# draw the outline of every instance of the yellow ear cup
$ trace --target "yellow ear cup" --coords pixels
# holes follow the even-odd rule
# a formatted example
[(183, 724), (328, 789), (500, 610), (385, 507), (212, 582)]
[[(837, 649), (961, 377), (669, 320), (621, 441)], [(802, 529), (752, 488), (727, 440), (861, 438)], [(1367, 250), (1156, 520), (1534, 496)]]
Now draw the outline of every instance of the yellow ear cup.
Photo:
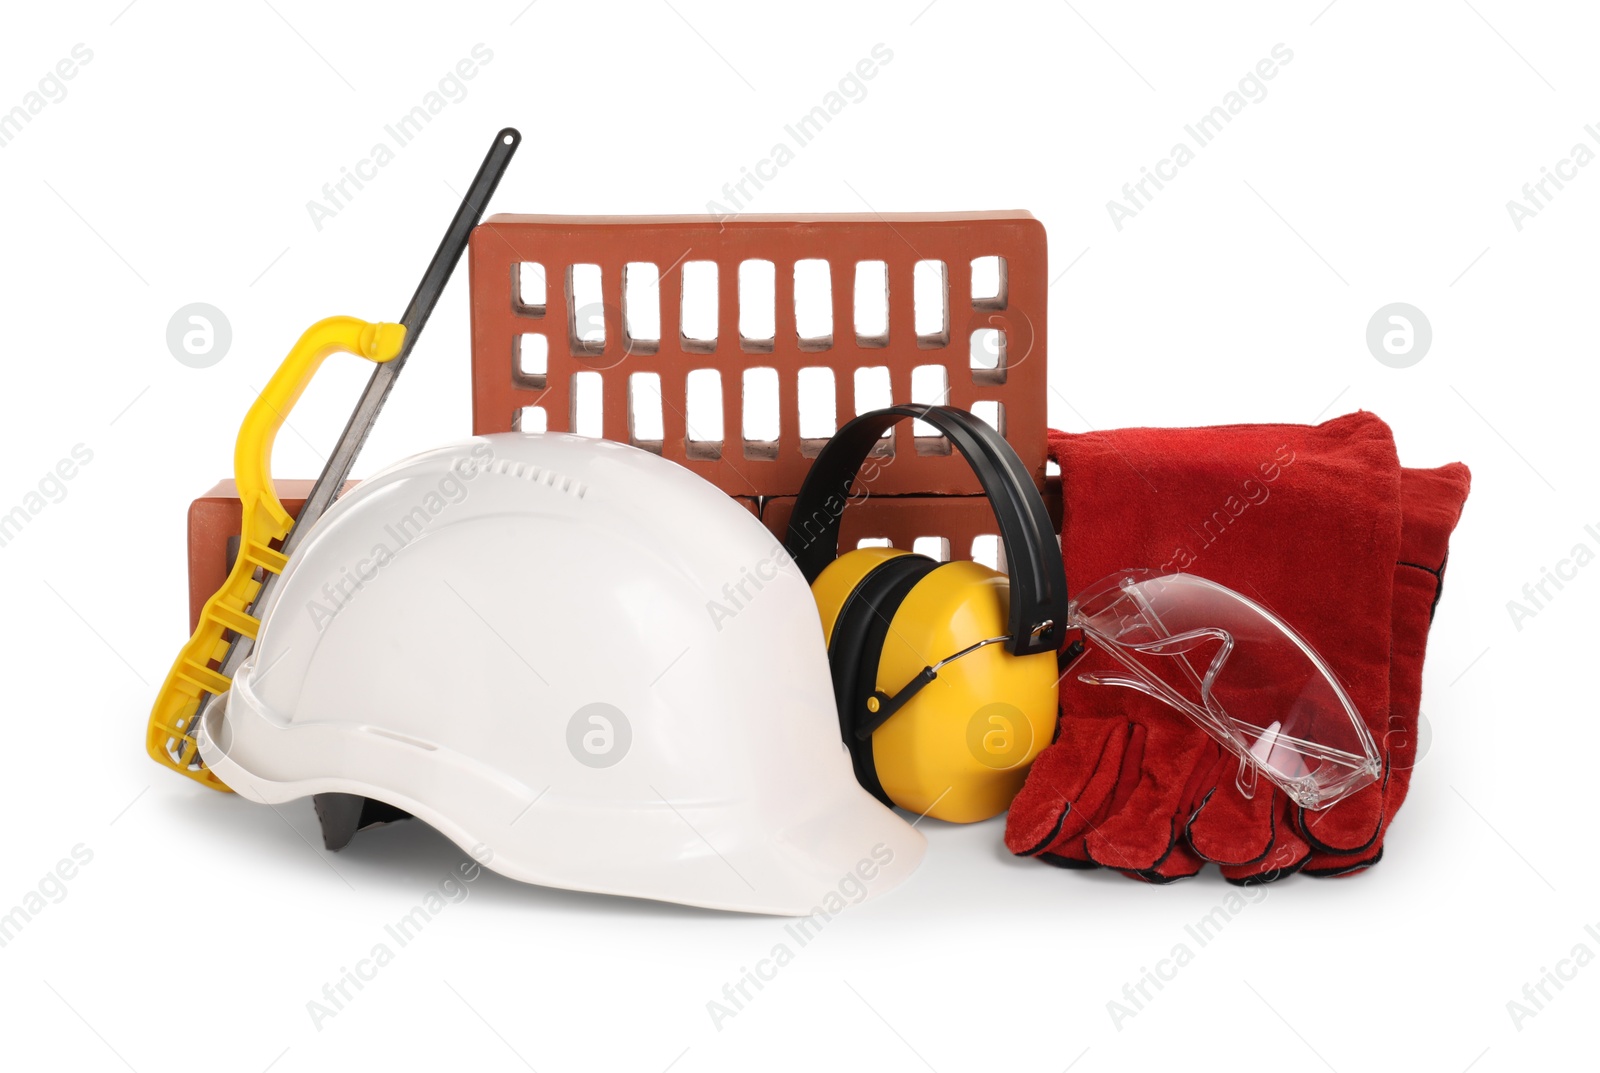
[[(1057, 667), (1053, 652), (1014, 657), (1000, 641), (974, 650), (940, 668), (935, 678), (872, 734), (872, 755), (884, 791), (902, 808), (952, 822), (976, 822), (1004, 812), (1020, 789), (1031, 761), (1051, 740), (1057, 715)], [(942, 564), (917, 583), (893, 615), (878, 664), (877, 689), (892, 696), (926, 668), (988, 638), (1007, 634), (1009, 583), (1005, 576), (980, 564), (960, 561)], [(868, 548), (841, 557), (829, 570)]]
[(873, 546), (850, 551), (832, 561), (821, 573), (811, 587), (820, 614), (826, 643), (831, 643), (841, 610), (849, 596), (872, 569), (890, 559), (911, 554), (894, 548)]

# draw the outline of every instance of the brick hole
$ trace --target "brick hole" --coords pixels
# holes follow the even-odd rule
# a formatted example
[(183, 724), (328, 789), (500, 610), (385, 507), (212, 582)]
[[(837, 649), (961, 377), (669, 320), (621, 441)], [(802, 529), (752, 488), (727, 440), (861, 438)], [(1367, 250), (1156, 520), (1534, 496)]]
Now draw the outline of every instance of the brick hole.
[(659, 373), (649, 372), (631, 373), (628, 382), (628, 401), (629, 443), (658, 454), (662, 453), (664, 438), (663, 411)]
[(945, 262), (937, 260), (920, 260), (913, 266), (913, 299), (915, 328), (919, 347), (924, 349), (944, 347), (949, 344), (949, 295), (948, 272)]
[(540, 262), (514, 262), (511, 267), (513, 275), (513, 312), (527, 316), (541, 316), (545, 315), (547, 298), (545, 268)]
[(686, 379), (685, 407), (686, 427), (686, 455), (692, 459), (717, 459), (721, 457), (723, 436), (723, 400), (721, 374), (717, 369), (696, 369), (689, 372)]
[(625, 348), (629, 354), (654, 354), (659, 348), (661, 327), (659, 267), (652, 262), (629, 262), (624, 266), (622, 307)]
[(981, 401), (974, 403), (971, 409), (972, 413), (987, 423), (1003, 436), (1006, 434), (1005, 410), (1004, 404), (996, 401)]
[(825, 367), (803, 367), (798, 372), (796, 385), (799, 416), (798, 434), (802, 453), (813, 458), (837, 430), (836, 395), (835, 375), (832, 369)]
[(681, 267), (680, 329), (683, 350), (694, 353), (711, 353), (716, 349), (718, 324), (718, 264), (713, 261), (686, 261)]
[(971, 335), (969, 345), (969, 365), (975, 383), (994, 385), (1005, 383), (1007, 370), (1006, 333), (1002, 328), (976, 328)]
[(570, 349), (573, 355), (602, 353), (605, 346), (604, 298), (601, 268), (595, 264), (574, 264), (568, 266), (566, 276), (567, 304)]
[(575, 434), (596, 438), (603, 438), (603, 379), (601, 373), (591, 370), (572, 373), (570, 384), (570, 429)]
[(743, 370), (741, 396), (743, 451), (745, 458), (770, 460), (777, 458), (780, 433), (779, 398), (779, 381), (777, 369), (769, 367), (756, 367)]
[[(911, 400), (914, 404), (927, 405), (947, 405), (949, 400), (949, 380), (948, 371), (944, 365), (924, 365), (913, 368), (911, 379)], [(913, 419), (913, 437), (917, 455), (948, 455), (951, 451), (949, 440), (932, 425), (920, 419)]]
[(995, 255), (977, 257), (971, 261), (971, 293), (974, 308), (981, 310), (1002, 310), (1007, 307), (1008, 289), (1007, 267), (1006, 258)]
[(854, 296), (854, 322), (857, 346), (864, 348), (881, 348), (889, 344), (889, 281), (886, 261), (859, 261), (855, 267)]
[(801, 259), (794, 264), (794, 289), (796, 325), (799, 349), (817, 351), (829, 349), (833, 341), (833, 312), (831, 270), (829, 262), (819, 259)]
[(545, 388), (548, 369), (548, 337), (542, 333), (526, 332), (514, 336), (515, 366), (519, 383), (524, 387)]
[(513, 422), (515, 430), (525, 432), (546, 432), (548, 428), (547, 414), (543, 406), (526, 406), (518, 409)]
[(771, 260), (749, 259), (740, 262), (738, 282), (740, 347), (746, 352), (771, 353), (775, 347), (776, 269)]
[[(854, 372), (854, 386), (855, 406), (857, 415), (892, 405), (891, 382), (888, 366), (857, 367)], [(893, 444), (894, 426), (890, 426), (882, 435), (872, 451), (873, 458), (893, 455)]]
[(1003, 551), (997, 534), (984, 534), (974, 537), (971, 547), (971, 557), (973, 561), (998, 571), (1003, 571)]

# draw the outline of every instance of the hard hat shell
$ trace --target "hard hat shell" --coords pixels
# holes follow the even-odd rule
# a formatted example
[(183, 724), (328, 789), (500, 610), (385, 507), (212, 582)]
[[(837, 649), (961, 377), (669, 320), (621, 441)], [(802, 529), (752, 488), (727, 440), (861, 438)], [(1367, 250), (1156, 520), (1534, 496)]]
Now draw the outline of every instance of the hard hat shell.
[(364, 481), (323, 516), (286, 568), (252, 655), (199, 727), (202, 758), (232, 789), (251, 799), (274, 803), (326, 791), (362, 795), (400, 807), (437, 828), (492, 869), (526, 882), (746, 911), (804, 915), (885, 892), (915, 869), (926, 846), (920, 833), (858, 786), (841, 742), (821, 626), (810, 590), (785, 551), (750, 512), (684, 467), (628, 445), (564, 434), (487, 435), (412, 457)]

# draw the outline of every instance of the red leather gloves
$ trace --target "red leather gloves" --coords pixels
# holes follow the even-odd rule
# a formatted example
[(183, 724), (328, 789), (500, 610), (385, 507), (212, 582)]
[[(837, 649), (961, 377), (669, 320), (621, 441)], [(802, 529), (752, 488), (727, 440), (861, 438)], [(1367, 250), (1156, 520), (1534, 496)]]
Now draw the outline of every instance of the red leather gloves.
[(1405, 795), (1415, 752), (1421, 663), (1449, 540), (1469, 488), (1466, 467), (1401, 471), (1387, 426), (1370, 414), (1354, 414), (1317, 426), (1256, 426), (1050, 435), (1052, 453), (1062, 468), (1065, 563), (1072, 592), (1127, 566), (1194, 573), (1229, 586), (1267, 606), (1295, 627), (1334, 667), (1386, 758), (1383, 779), (1325, 811), (1307, 813), (1262, 778), (1249, 798), (1237, 786), (1238, 761), (1179, 713), (1129, 689), (1081, 683), (1079, 674), (1108, 667), (1109, 658), (1091, 650), (1063, 675), (1058, 739), (1038, 757), (1008, 816), (1006, 840), (1012, 851), (1069, 867), (1109, 867), (1155, 883), (1193, 875), (1210, 860), (1233, 882), (1263, 882), (1303, 869), (1318, 875), (1342, 874), (1368, 866), (1381, 856), (1383, 833)]
[(1384, 755), (1384, 780), (1361, 793), (1375, 798), (1369, 807), (1375, 814), (1370, 837), (1356, 845), (1350, 835), (1361, 833), (1361, 825), (1334, 826), (1344, 802), (1328, 810), (1325, 817), (1300, 810), (1297, 819), (1313, 850), (1303, 869), (1311, 875), (1332, 876), (1352, 873), (1376, 863), (1382, 856), (1384, 834), (1407, 794), (1416, 757), (1423, 665), (1427, 636), (1439, 598), (1447, 559), (1449, 538), (1459, 518), (1470, 488), (1470, 472), (1459, 463), (1432, 470), (1402, 469), (1402, 537), (1392, 596), (1390, 703), (1387, 725), (1380, 726), (1369, 717), (1369, 726)]

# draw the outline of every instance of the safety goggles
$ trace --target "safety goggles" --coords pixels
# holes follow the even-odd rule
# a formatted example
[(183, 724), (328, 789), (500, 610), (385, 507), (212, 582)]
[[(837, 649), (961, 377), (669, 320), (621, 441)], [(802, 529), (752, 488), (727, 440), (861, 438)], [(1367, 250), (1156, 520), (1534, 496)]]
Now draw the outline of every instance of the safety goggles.
[(1081, 674), (1080, 680), (1093, 684), (1118, 685), (1141, 691), (1186, 714), (1241, 760), (1237, 786), (1246, 797), (1252, 797), (1261, 773), (1305, 809), (1323, 809), (1377, 780), (1382, 768), (1377, 748), (1358, 711), (1326, 662), (1285, 621), (1240, 593), (1193, 575), (1127, 571), (1102, 579), (1074, 601), (1068, 619), (1089, 641), (1115, 659), (1132, 676)]

